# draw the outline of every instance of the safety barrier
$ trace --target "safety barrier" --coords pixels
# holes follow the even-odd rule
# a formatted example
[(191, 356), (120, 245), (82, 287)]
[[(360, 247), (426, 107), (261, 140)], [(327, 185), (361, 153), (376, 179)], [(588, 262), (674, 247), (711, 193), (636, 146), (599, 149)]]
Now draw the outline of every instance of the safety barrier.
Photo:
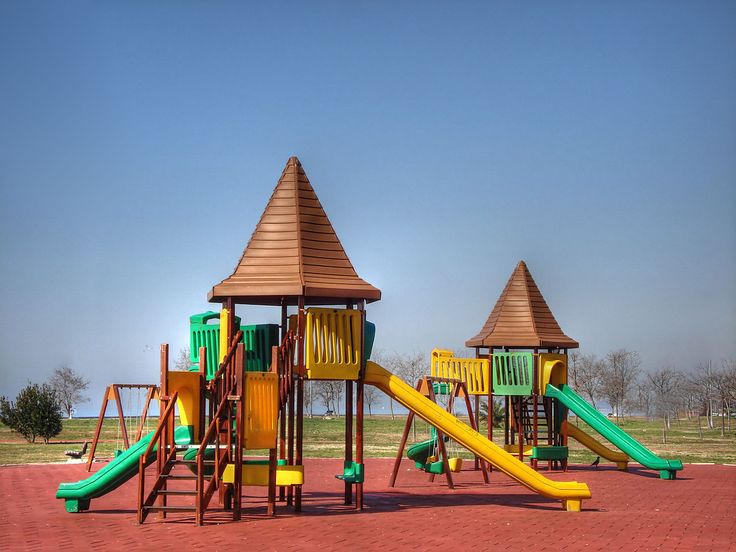
[(434, 377), (460, 380), (465, 383), (467, 390), (470, 395), (488, 395), (489, 362), (487, 359), (463, 358), (454, 357), (452, 352), (446, 350), (434, 349), (431, 356), (431, 376)]
[(358, 379), (361, 362), (360, 354), (362, 346), (361, 321), (363, 313), (359, 310), (345, 309), (308, 308), (306, 319), (306, 335), (305, 362), (308, 379), (354, 380)]
[(532, 390), (534, 354), (530, 352), (503, 352), (492, 354), (493, 371), (493, 392), (497, 395), (530, 395)]

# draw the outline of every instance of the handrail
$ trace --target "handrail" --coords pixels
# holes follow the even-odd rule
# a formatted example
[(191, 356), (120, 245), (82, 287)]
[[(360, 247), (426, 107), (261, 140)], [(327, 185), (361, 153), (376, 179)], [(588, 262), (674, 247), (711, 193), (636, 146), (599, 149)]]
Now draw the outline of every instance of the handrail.
[(156, 440), (159, 438), (163, 429), (166, 425), (166, 420), (175, 406), (178, 398), (178, 392), (174, 392), (174, 394), (170, 396), (169, 403), (160, 418), (160, 421), (145, 451), (141, 456), (146, 457), (149, 455), (155, 445)]
[(230, 346), (227, 353), (220, 364), (218, 369), (213, 376), (210, 382), (210, 389), (214, 386), (213, 382), (220, 378), (224, 372), (227, 366), (230, 362), (235, 353), (238, 344), (242, 338), (243, 334), (243, 330), (239, 330), (235, 335), (231, 341)]
[[(176, 402), (178, 398), (178, 392), (174, 392), (168, 399), (169, 403), (161, 415), (159, 422), (144, 453), (139, 456), (138, 504), (138, 522), (142, 524), (147, 516), (145, 509), (148, 502), (157, 490), (156, 483), (147, 499), (145, 496), (145, 476), (146, 460), (153, 450), (156, 445), (157, 441), (162, 440), (158, 449), (159, 461), (159, 475), (160, 477), (162, 467), (172, 456), (176, 454), (175, 441), (173, 426)], [(163, 456), (167, 452), (164, 450), (167, 446), (171, 448), (168, 458), (162, 463)], [(165, 439), (170, 440), (170, 442), (163, 443)], [(162, 434), (165, 430), (165, 433), (162, 439)]]

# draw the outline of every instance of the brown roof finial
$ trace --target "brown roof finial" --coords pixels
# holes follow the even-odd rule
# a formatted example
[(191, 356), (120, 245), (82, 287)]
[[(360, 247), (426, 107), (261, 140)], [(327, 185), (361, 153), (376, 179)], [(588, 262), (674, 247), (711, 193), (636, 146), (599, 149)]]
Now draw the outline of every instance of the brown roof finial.
[(518, 264), (507, 283), (484, 326), (477, 335), (466, 341), (466, 347), (486, 347), (571, 348), (577, 348), (580, 344), (563, 333), (537, 286), (528, 269), (526, 263), (522, 260)]
[(292, 156), (288, 160), (274, 191), (232, 275), (213, 287), (209, 295), (210, 302), (219, 302), (231, 296), (237, 303), (256, 304), (280, 304), (283, 297), (292, 304), (298, 296), (304, 296), (308, 304), (335, 304), (350, 300), (380, 300), (381, 291), (358, 277), (297, 157)]

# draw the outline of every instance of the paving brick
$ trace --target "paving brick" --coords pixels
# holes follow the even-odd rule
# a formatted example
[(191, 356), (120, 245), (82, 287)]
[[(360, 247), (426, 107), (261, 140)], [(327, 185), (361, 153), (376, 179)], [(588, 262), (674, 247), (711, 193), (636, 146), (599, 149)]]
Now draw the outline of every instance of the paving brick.
[(237, 545), (264, 550), (351, 550), (359, 546), (364, 550), (391, 551), (443, 547), (506, 550), (527, 549), (533, 540), (537, 550), (633, 551), (678, 550), (736, 550), (736, 467), (688, 465), (677, 480), (665, 481), (648, 471), (636, 468), (626, 473), (603, 467), (573, 466), (569, 472), (548, 474), (551, 479), (585, 481), (591, 489), (594, 498), (583, 503), (583, 512), (564, 512), (558, 503), (535, 494), (495, 471), (490, 484), (484, 485), (479, 471), (466, 470), (456, 476), (457, 487), (450, 491), (439, 476), (433, 484), (406, 462), (393, 489), (387, 486), (392, 459), (371, 459), (366, 462), (365, 510), (361, 513), (343, 504), (342, 483), (333, 477), (343, 469), (341, 459), (307, 459), (302, 515), (279, 503), (277, 519), (265, 517), (265, 489), (245, 489), (245, 512), (241, 522), (232, 522), (229, 512), (208, 512), (206, 527), (196, 527), (185, 517), (175, 515), (163, 521), (152, 515), (143, 526), (135, 521), (136, 479), (130, 481), (109, 495), (93, 500), (89, 513), (67, 514), (62, 501), (54, 498), (59, 481), (74, 481), (86, 477), (82, 465), (43, 465), (0, 467), (0, 550), (38, 550), (83, 549), (126, 550), (155, 547), (161, 550), (225, 550)]

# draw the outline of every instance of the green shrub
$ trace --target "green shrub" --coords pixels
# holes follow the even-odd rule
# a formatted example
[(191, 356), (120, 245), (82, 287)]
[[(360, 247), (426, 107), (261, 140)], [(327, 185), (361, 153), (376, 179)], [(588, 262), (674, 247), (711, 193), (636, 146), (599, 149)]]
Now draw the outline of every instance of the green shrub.
[(30, 384), (20, 391), (14, 402), (9, 401), (6, 397), (0, 397), (0, 421), (14, 431), (22, 435), (29, 442), (34, 443), (37, 437), (43, 438), (44, 443), (48, 443), (50, 438), (59, 434), (62, 429), (62, 413), (57, 396), (49, 385)]

